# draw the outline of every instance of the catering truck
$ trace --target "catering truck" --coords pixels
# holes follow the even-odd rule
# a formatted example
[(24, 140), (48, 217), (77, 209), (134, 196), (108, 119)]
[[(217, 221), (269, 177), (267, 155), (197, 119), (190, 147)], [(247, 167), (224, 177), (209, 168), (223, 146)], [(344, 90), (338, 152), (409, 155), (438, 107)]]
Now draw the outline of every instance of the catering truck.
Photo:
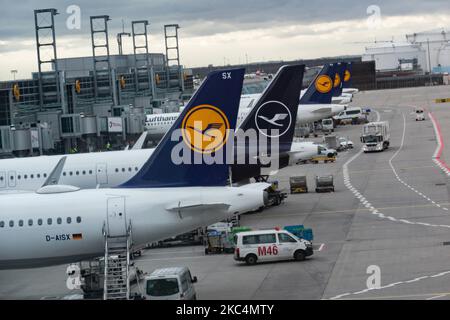
[(389, 122), (385, 121), (381, 121), (377, 122), (371, 122), (364, 125), (362, 130), (361, 141), (363, 144), (363, 152), (379, 151), (383, 151), (388, 148), (390, 143), (389, 141), (390, 137), (389, 126)]

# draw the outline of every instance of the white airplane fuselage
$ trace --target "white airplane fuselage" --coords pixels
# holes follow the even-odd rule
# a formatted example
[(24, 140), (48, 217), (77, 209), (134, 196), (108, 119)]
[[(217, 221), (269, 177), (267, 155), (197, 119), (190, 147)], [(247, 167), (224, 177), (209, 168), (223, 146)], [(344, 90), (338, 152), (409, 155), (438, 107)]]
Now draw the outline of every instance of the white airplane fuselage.
[[(74, 262), (103, 255), (105, 246), (103, 231), (107, 228), (110, 234), (125, 234), (127, 225), (131, 222), (133, 243), (137, 247), (207, 225), (220, 221), (234, 214), (240, 214), (264, 206), (263, 188), (269, 187), (268, 183), (239, 187), (209, 187), (130, 189), (109, 189), (83, 190), (65, 193), (41, 195), (36, 193), (11, 195), (0, 200), (0, 269), (39, 267)], [(215, 199), (212, 204), (209, 199)]]
[(318, 155), (319, 153), (319, 147), (311, 142), (293, 142), (291, 147), (291, 151), (289, 153), (289, 165), (293, 165), (301, 161), (305, 161), (310, 159)]
[[(88, 189), (117, 187), (132, 178), (142, 167), (155, 149), (142, 149), (140, 150), (118, 151), (65, 155), (66, 161), (59, 182), (60, 185), (66, 185), (73, 186), (83, 189)], [(63, 155), (58, 155), (54, 156), (45, 156), (22, 158), (17, 158), (0, 160), (0, 196), (3, 192), (8, 195), (16, 191), (35, 191), (40, 188)], [(310, 159), (310, 154), (314, 151), (307, 148), (308, 142), (293, 142), (291, 148), (290, 156), (294, 159)]]
[[(84, 189), (115, 187), (127, 181), (138, 172), (153, 152), (154, 149), (143, 149), (139, 150), (101, 152), (65, 155), (67, 158), (58, 184), (67, 185), (72, 185)], [(40, 188), (46, 180), (48, 176), (63, 156), (64, 155), (58, 155), (54, 156), (44, 156), (24, 158), (16, 158), (0, 160), (0, 193), (5, 190), (27, 190), (34, 191)]]

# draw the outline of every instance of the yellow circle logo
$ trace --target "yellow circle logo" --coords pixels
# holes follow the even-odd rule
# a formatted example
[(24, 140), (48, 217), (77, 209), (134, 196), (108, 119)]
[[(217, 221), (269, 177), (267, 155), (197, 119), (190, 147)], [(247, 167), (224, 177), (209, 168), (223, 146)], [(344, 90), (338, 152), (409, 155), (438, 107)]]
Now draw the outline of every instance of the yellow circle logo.
[(351, 76), (351, 74), (349, 70), (346, 70), (345, 72), (344, 81), (347, 82), (350, 80)]
[(333, 86), (333, 82), (329, 76), (325, 75), (322, 75), (318, 77), (315, 83), (315, 86), (318, 92), (319, 91), (321, 93), (326, 93), (330, 92)]
[(341, 79), (338, 73), (335, 74), (334, 87), (338, 87), (340, 85), (341, 81)]
[(14, 84), (13, 89), (13, 94), (17, 102), (18, 101), (19, 101), (21, 95), (20, 92), (20, 88), (18, 84)]
[(81, 84), (80, 80), (76, 80), (75, 83), (75, 90), (77, 94), (78, 92), (78, 95), (81, 91)]
[(193, 150), (200, 153), (208, 154), (219, 150), (226, 144), (228, 137), (228, 129), (230, 129), (229, 121), (226, 116), (221, 110), (214, 106), (205, 104), (197, 106), (187, 113), (182, 123), (182, 134), (184, 142)]

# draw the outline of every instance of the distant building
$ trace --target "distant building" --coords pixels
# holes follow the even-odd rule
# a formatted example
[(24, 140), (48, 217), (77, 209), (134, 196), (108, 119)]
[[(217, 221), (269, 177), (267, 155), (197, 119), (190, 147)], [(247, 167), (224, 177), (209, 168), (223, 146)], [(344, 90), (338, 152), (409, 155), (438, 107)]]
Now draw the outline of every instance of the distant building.
[(430, 72), (438, 73), (450, 71), (450, 35), (448, 31), (442, 30), (410, 34), (406, 35), (406, 42), (386, 42), (376, 43), (366, 48), (365, 52), (362, 56), (362, 61), (375, 61), (377, 71), (381, 72), (394, 71), (415, 71), (419, 73), (426, 73)]

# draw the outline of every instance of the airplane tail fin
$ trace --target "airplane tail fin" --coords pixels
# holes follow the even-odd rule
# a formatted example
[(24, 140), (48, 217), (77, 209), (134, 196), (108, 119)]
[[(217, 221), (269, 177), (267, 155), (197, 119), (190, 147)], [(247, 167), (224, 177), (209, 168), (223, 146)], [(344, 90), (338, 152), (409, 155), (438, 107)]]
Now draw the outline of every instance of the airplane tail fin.
[(346, 69), (344, 72), (343, 84), (343, 88), (351, 88), (352, 86), (352, 79), (353, 73), (352, 75), (353, 68), (353, 64), (354, 63), (351, 62), (347, 63)]
[(336, 63), (335, 72), (334, 82), (333, 89), (333, 97), (338, 97), (342, 95), (343, 83), (343, 82), (345, 75), (345, 71), (347, 68), (347, 64), (346, 62), (342, 62), (337, 64)]
[(267, 138), (269, 146), (272, 137), (278, 138), (280, 152), (289, 151), (291, 146), (294, 134), (298, 108), (298, 103), (305, 69), (305, 65), (286, 65), (281, 67), (255, 104), (252, 110), (238, 128), (244, 131), (251, 129), (255, 130), (259, 134), (264, 134)]
[(171, 128), (165, 135), (146, 163), (135, 176), (118, 188), (141, 188), (203, 186), (223, 186), (228, 183), (229, 173), (229, 166), (227, 162), (227, 144), (231, 133), (235, 128), (245, 69), (241, 68), (211, 72), (198, 89)]
[[(298, 104), (304, 73), (305, 65), (287, 65), (280, 68), (278, 72), (256, 102), (254, 107), (241, 124), (237, 133), (237, 139), (241, 138), (239, 142), (235, 143), (235, 150), (238, 155), (241, 153), (246, 155), (246, 160), (245, 164), (239, 163), (232, 166), (232, 173), (233, 181), (239, 181), (260, 175), (262, 165), (260, 164), (261, 156), (279, 157), (279, 167), (281, 168), (287, 165), (286, 157), (282, 157), (290, 151), (294, 135), (298, 108)], [(249, 131), (254, 131), (257, 141), (246, 141), (244, 137), (249, 135)], [(277, 153), (271, 148), (275, 143), (278, 148)], [(250, 158), (256, 158), (257, 164), (250, 162)], [(266, 148), (261, 151), (261, 147)]]
[(316, 77), (311, 83), (304, 94), (300, 100), (300, 104), (331, 104), (332, 99), (333, 87), (333, 82), (335, 74), (335, 66), (328, 64), (326, 64), (319, 73)]

